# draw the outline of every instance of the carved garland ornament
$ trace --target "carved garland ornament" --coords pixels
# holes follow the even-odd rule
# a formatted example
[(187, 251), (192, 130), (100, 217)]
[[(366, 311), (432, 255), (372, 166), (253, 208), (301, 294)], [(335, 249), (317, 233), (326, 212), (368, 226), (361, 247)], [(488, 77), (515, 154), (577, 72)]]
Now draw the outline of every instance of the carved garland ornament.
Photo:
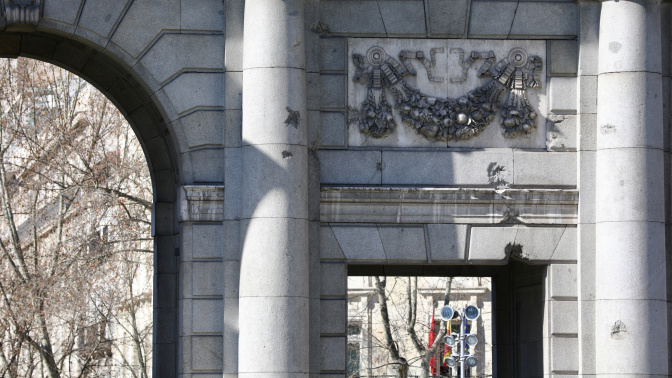
[[(386, 88), (392, 92), (396, 108), (403, 122), (431, 141), (465, 140), (478, 136), (495, 117), (495, 112), (499, 110), (502, 116), (503, 133), (507, 137), (512, 138), (529, 134), (536, 128), (537, 115), (527, 100), (526, 89), (541, 87), (540, 77), (542, 62), (539, 56), (529, 56), (523, 48), (513, 48), (507, 57), (494, 64), (495, 56), (492, 52), (483, 53), (472, 52), (470, 58), (460, 63), (465, 74), (468, 68), (476, 60), (485, 60), (478, 72), (478, 77), (493, 77), (488, 83), (456, 99), (431, 97), (409, 86), (402, 78), (417, 73), (407, 59), (412, 58), (420, 60), (426, 68), (429, 79), (435, 81), (430, 68), (435, 65), (434, 52), (443, 52), (443, 49), (432, 49), (431, 60), (424, 57), (423, 51), (415, 52), (403, 51), (398, 54), (402, 64), (388, 55), (382, 47), (371, 47), (365, 56), (353, 54), (353, 60), (356, 70), (353, 80), (367, 86), (367, 98), (362, 105), (359, 121), (360, 131), (375, 138), (381, 138), (391, 134), (396, 127), (392, 108), (386, 97)], [(465, 80), (460, 78), (452, 78), (452, 82)], [(506, 100), (501, 102), (506, 92)]]

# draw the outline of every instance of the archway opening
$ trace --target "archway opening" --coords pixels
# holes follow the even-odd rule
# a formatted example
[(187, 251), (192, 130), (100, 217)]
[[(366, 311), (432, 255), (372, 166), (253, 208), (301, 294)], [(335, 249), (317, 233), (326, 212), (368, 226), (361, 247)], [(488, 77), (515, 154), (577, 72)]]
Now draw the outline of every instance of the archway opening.
[(92, 42), (82, 41), (42, 32), (0, 32), (0, 58), (30, 57), (63, 67), (88, 81), (107, 96), (122, 113), (130, 124), (144, 150), (152, 181), (153, 196), (152, 209), (152, 234), (154, 242), (153, 323), (153, 376), (167, 377), (176, 376), (179, 361), (177, 357), (178, 343), (178, 255), (176, 247), (177, 224), (175, 220), (178, 168), (163, 102), (154, 96), (154, 91), (135, 70)]
[[(434, 370), (429, 359), (423, 367), (422, 358), (408, 330), (409, 309), (417, 298), (417, 309), (413, 318), (419, 343), (426, 350), (430, 344), (430, 334), (434, 334), (433, 342), (444, 327), (460, 331), (460, 317), (455, 315), (451, 322), (442, 322), (440, 318), (442, 307), (448, 304), (457, 312), (472, 304), (480, 310), (480, 316), (474, 321), (468, 321), (465, 334), (476, 334), (480, 342), (463, 354), (476, 356), (476, 366), (465, 371), (465, 377), (529, 377), (543, 375), (544, 282), (546, 275), (546, 266), (510, 260), (507, 265), (369, 265), (348, 264), (348, 323), (345, 370), (353, 377), (460, 377), (459, 348), (445, 348), (445, 343), (437, 342), (437, 348), (426, 357), (434, 357)], [(392, 349), (401, 350), (404, 342), (412, 361), (401, 355), (409, 363), (406, 371), (394, 369), (401, 366)], [(385, 335), (385, 321), (382, 315), (381, 292), (388, 298), (387, 310), (392, 337), (390, 342)], [(454, 357), (459, 362), (452, 369), (440, 369), (446, 357)]]
[(0, 375), (21, 376), (152, 376), (152, 287), (154, 247), (151, 233), (152, 183), (142, 147), (124, 117), (104, 95), (78, 76), (50, 64), (30, 59), (0, 59), (0, 188), (2, 213), (1, 224), (0, 317)]

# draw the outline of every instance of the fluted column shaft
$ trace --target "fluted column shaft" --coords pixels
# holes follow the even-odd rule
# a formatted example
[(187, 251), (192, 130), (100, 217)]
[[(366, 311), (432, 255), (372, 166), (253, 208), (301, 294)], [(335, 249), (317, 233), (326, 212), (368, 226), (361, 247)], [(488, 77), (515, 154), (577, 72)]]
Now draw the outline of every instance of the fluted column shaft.
[(246, 0), (245, 7), (243, 77), (242, 182), (243, 187), (241, 239), (242, 244), (239, 303), (239, 376), (292, 377), (307, 376), (309, 371), (309, 266), (307, 188), (307, 157), (304, 10), (304, 0)]
[(596, 202), (595, 363), (597, 376), (667, 376), (667, 343), (664, 204), (664, 180), (660, 14), (660, 2), (651, 0), (625, 1), (602, 1), (600, 21), (597, 118), (596, 181)]

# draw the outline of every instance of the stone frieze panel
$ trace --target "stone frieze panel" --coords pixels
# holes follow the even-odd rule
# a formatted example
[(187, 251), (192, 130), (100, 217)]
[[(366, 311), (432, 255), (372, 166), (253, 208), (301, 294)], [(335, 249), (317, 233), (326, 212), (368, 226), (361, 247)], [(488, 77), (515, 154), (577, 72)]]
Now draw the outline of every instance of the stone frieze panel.
[(440, 40), (384, 39), (363, 39), (351, 38), (349, 42), (348, 101), (348, 142), (352, 146), (429, 147), (491, 147), (544, 148), (546, 115), (545, 41), (501, 40), (468, 40), (462, 39)]

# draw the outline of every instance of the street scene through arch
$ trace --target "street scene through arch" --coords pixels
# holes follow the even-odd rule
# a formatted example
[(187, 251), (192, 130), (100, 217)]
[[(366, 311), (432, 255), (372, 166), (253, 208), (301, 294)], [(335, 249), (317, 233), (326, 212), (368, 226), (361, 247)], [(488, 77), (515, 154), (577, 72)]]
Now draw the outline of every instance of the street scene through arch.
[[(464, 377), (492, 377), (492, 286), (490, 277), (447, 277), (349, 276), (348, 281), (347, 377), (460, 377), (463, 359), (465, 364)], [(466, 317), (464, 311), (468, 307), (471, 313)]]
[(31, 59), (20, 58), (0, 60), (0, 143), (0, 190), (2, 197), (0, 276), (2, 300), (0, 304), (0, 375), (31, 377), (93, 376), (150, 377), (152, 368), (152, 312), (153, 242), (150, 232), (152, 185), (143, 151), (134, 133), (119, 110), (101, 93), (81, 78), (56, 66)]

